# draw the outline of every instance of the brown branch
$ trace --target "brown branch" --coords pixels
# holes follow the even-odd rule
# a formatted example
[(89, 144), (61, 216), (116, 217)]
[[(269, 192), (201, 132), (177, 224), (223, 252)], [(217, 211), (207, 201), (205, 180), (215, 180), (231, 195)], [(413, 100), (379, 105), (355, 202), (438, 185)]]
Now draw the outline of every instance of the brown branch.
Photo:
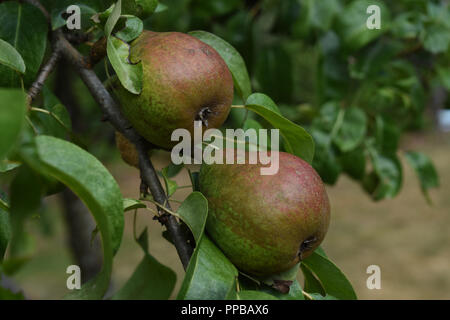
[(25, 2), (32, 5), (36, 7), (42, 12), (46, 19), (49, 24), (51, 23), (51, 17), (47, 10), (45, 8), (40, 2), (39, 0), (24, 0), (24, 2)]
[(30, 105), (32, 102), (41, 91), (44, 84), (47, 79), (51, 73), (55, 68), (57, 63), (61, 56), (60, 50), (54, 45), (54, 49), (49, 59), (45, 65), (41, 69), (37, 78), (31, 86), (28, 92), (28, 101)]
[(97, 64), (100, 61), (107, 55), (107, 52), (106, 47), (107, 49), (106, 41), (106, 37), (101, 37), (100, 39), (95, 42), (90, 51), (88, 59), (88, 64), (91, 68)]
[[(139, 154), (139, 163), (142, 180), (148, 187), (155, 201), (171, 210), (167, 197), (159, 180), (155, 170), (148, 156), (149, 145), (134, 129), (125, 117), (122, 116), (119, 107), (115, 101), (94, 72), (90, 69), (86, 60), (65, 38), (61, 30), (56, 30), (54, 34), (56, 38), (57, 44), (65, 58), (72, 64), (79, 75), (88, 88), (91, 94), (99, 105), (107, 119), (117, 131), (121, 132), (124, 136), (134, 144)], [(185, 269), (186, 269), (193, 250), (175, 217), (169, 216), (169, 217), (163, 221), (172, 238), (181, 261)], [(167, 214), (163, 209), (157, 208), (161, 215)]]
[[(155, 201), (170, 210), (171, 208), (166, 194), (159, 180), (153, 165), (148, 156), (149, 145), (134, 129), (125, 117), (123, 117), (117, 104), (95, 73), (90, 69), (91, 63), (80, 54), (65, 37), (61, 29), (52, 32), (52, 43), (54, 43), (54, 50), (60, 52), (73, 66), (89, 90), (91, 94), (101, 108), (105, 116), (117, 131), (121, 132), (124, 136), (134, 144), (139, 154), (139, 164), (141, 176), (144, 183), (149, 189)], [(167, 218), (162, 220), (168, 230), (184, 268), (187, 268), (193, 249), (175, 217), (170, 214)], [(38, 0), (24, 0), (27, 2), (34, 5), (41, 10), (49, 22), (50, 20), (50, 15)], [(163, 209), (158, 207), (158, 212), (162, 215), (168, 214)]]

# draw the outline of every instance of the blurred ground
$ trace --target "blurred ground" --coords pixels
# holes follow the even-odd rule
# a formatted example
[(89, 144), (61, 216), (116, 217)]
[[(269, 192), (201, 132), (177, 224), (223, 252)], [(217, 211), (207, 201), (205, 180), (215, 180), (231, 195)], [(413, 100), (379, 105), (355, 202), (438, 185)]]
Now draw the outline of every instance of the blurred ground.
[[(327, 188), (332, 206), (332, 217), (330, 229), (323, 245), (328, 255), (344, 272), (353, 284), (360, 299), (450, 299), (450, 134), (429, 134), (417, 136), (411, 135), (402, 141), (403, 150), (413, 149), (426, 152), (433, 160), (440, 176), (441, 185), (440, 189), (431, 191), (434, 206), (429, 206), (421, 194), (418, 182), (412, 170), (404, 161), (404, 180), (402, 192), (395, 199), (374, 203), (369, 198), (356, 183), (343, 176), (339, 180), (336, 186)], [(65, 247), (64, 230), (56, 199), (54, 197), (48, 200), (52, 205), (51, 217), (55, 223), (54, 229), (56, 233), (50, 238), (38, 236), (36, 257), (25, 266), (14, 278), (25, 291), (28, 297), (34, 299), (59, 299), (66, 291), (65, 286), (67, 277), (65, 270), (70, 263), (70, 256)], [(150, 252), (161, 262), (173, 268), (179, 276), (176, 290), (178, 290), (183, 274), (182, 267), (172, 246), (161, 237), (161, 226), (152, 219), (150, 211), (141, 211), (138, 218), (139, 232), (148, 225), (150, 238), (149, 242)], [(121, 286), (131, 274), (143, 255), (138, 246), (134, 243), (132, 233), (132, 213), (127, 213), (125, 234), (121, 248), (115, 259), (112, 291)], [(108, 167), (119, 183), (125, 197), (137, 197), (139, 188), (138, 171), (118, 161)], [(369, 290), (366, 286), (366, 267), (374, 264), (381, 267), (381, 290)], [(178, 185), (187, 185), (189, 180), (184, 170), (177, 178)], [(164, 167), (164, 156), (158, 154), (154, 160), (157, 168)], [(176, 199), (182, 199), (189, 193), (189, 189), (182, 189), (176, 193)], [(178, 206), (173, 202), (174, 209)]]

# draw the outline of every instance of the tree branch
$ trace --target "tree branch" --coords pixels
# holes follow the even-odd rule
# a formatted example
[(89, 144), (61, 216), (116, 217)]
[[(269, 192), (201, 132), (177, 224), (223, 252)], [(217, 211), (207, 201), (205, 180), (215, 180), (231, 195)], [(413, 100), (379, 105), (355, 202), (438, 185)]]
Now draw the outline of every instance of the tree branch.
[[(117, 104), (95, 73), (89, 68), (93, 65), (79, 53), (65, 37), (61, 29), (57, 29), (52, 34), (52, 40), (55, 52), (59, 52), (72, 64), (79, 75), (102, 110), (104, 114), (116, 130), (120, 132), (135, 145), (139, 155), (139, 165), (141, 174), (141, 178), (148, 187), (156, 202), (171, 210), (170, 204), (153, 166), (148, 156), (149, 145), (134, 129), (125, 117), (123, 117)], [(187, 268), (193, 249), (175, 217), (170, 215), (165, 219), (160, 220), (165, 225), (169, 232), (184, 268)], [(50, 15), (38, 0), (24, 0), (37, 7), (44, 15), (50, 23)], [(168, 215), (162, 208), (158, 207), (158, 212), (162, 215)]]
[[(159, 180), (155, 170), (148, 156), (148, 144), (134, 129), (125, 117), (122, 116), (119, 107), (115, 101), (94, 72), (90, 69), (87, 61), (65, 38), (61, 30), (56, 30), (54, 33), (57, 45), (66, 59), (72, 64), (96, 101), (100, 106), (104, 114), (116, 130), (120, 132), (135, 145), (139, 155), (139, 165), (142, 179), (149, 188), (152, 195), (156, 202), (171, 210), (167, 197)], [(168, 230), (172, 238), (181, 261), (186, 270), (192, 252), (192, 248), (181, 229), (179, 224), (175, 217), (170, 215), (162, 221)], [(158, 211), (163, 215), (167, 213), (162, 209), (158, 207)]]
[(31, 86), (28, 92), (28, 99), (29, 105), (33, 101), (40, 92), (45, 82), (51, 73), (54, 69), (61, 55), (61, 51), (55, 47), (49, 59), (46, 64), (42, 67), (40, 72), (37, 78)]

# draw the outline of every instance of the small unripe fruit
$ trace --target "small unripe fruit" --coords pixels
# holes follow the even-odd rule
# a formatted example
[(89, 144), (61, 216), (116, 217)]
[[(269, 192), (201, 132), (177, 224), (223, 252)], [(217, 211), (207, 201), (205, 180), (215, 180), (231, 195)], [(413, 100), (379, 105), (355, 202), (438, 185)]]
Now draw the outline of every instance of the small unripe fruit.
[[(117, 147), (121, 156), (125, 163), (129, 164), (129, 165), (134, 167), (139, 168), (139, 156), (137, 151), (135, 147), (124, 135), (117, 131), (115, 133), (116, 148)], [(151, 149), (148, 153), (148, 154), (150, 158), (152, 151), (151, 153)]]
[(206, 229), (210, 236), (232, 262), (245, 273), (257, 276), (267, 276), (287, 270), (310, 255), (320, 244), (324, 238), (328, 228), (330, 216), (330, 206), (324, 185), (320, 177), (310, 165), (301, 159), (288, 153), (279, 152), (279, 171), (274, 175), (260, 175), (261, 164), (222, 164), (202, 165), (199, 177), (200, 190), (208, 200), (209, 212)]

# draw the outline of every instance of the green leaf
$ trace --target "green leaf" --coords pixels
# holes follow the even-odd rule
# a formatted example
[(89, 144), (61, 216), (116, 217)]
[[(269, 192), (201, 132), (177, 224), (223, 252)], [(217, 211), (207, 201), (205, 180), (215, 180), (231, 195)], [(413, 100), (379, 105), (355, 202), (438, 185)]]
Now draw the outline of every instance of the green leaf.
[(282, 116), (280, 110), (274, 101), (268, 96), (264, 94), (260, 93), (254, 93), (246, 100), (246, 105), (250, 105), (254, 104), (257, 105), (261, 105), (273, 112), (281, 116)]
[(140, 7), (141, 11), (140, 16), (145, 17), (147, 17), (154, 13), (156, 9), (158, 6), (158, 0), (135, 0), (136, 4)]
[[(238, 287), (242, 290), (248, 290), (262, 292), (266, 293), (277, 298), (281, 300), (304, 300), (303, 291), (301, 286), (296, 278), (297, 277), (292, 278), (292, 283), (290, 284), (289, 293), (283, 293), (278, 290), (259, 281), (258, 280), (242, 274), (241, 273), (238, 279)], [(237, 299), (236, 294), (238, 293), (236, 292), (231, 294), (229, 298), (232, 299)], [(298, 264), (295, 269), (298, 271)]]
[(244, 291), (237, 292), (236, 295), (236, 300), (279, 300), (279, 299), (272, 295), (261, 291), (251, 290), (242, 290)]
[(0, 102), (1, 100), (0, 109), (0, 161), (9, 153), (16, 143), (18, 139), (24, 122), (25, 122), (26, 104), (26, 96), (21, 89), (0, 89)]
[(366, 134), (367, 118), (365, 112), (358, 108), (351, 107), (353, 108), (346, 109), (341, 123), (339, 125), (339, 129), (333, 138), (333, 142), (337, 145), (342, 152), (348, 152), (353, 150), (363, 141)]
[[(297, 280), (297, 276), (300, 268), (300, 263), (291, 268), (283, 272), (262, 279), (260, 281), (271, 288), (263, 291), (270, 293), (280, 299), (285, 300), (304, 300), (301, 287)], [(283, 293), (287, 289), (288, 289), (287, 293)]]
[(44, 123), (49, 130), (49, 132), (52, 132), (54, 136), (62, 138), (67, 138), (68, 132), (73, 139), (71, 116), (68, 111), (64, 105), (60, 101), (50, 90), (47, 86), (44, 86), (42, 90), (44, 105), (45, 109), (51, 112), (51, 115), (47, 115), (46, 119)]
[(7, 42), (1, 39), (0, 40), (0, 64), (6, 65), (6, 66), (11, 68), (16, 71), (21, 73), (25, 73), (26, 68), (22, 56), (18, 53), (16, 49)]
[(260, 134), (259, 130), (264, 128), (263, 127), (259, 122), (255, 120), (250, 118), (251, 119), (246, 119), (246, 120), (243, 126), (243, 130), (245, 131), (249, 129), (254, 129), (256, 132), (258, 144), (256, 146), (252, 144), (248, 143), (246, 143), (246, 148), (249, 150), (253, 151), (257, 151), (258, 150), (258, 146), (262, 146), (267, 148), (267, 150), (270, 150), (271, 143), (270, 136), (267, 135), (267, 142), (265, 146), (264, 145), (260, 139)]
[(318, 116), (314, 118), (312, 125), (314, 129), (322, 131), (326, 133), (331, 133), (336, 124), (339, 114), (341, 110), (338, 102), (334, 101), (329, 101), (323, 104), (320, 109), (320, 112)]
[(126, 283), (113, 297), (114, 300), (167, 300), (170, 296), (175, 286), (176, 280), (176, 275), (172, 270), (161, 264), (154, 258), (150, 255), (146, 254), (129, 279)]
[(314, 252), (320, 255), (325, 258), (329, 258), (328, 257), (325, 252), (324, 249), (320, 246), (316, 248)]
[(214, 48), (224, 60), (228, 66), (233, 77), (235, 87), (238, 93), (244, 102), (251, 95), (251, 83), (245, 63), (242, 57), (236, 49), (228, 43), (214, 34), (204, 31), (191, 31), (189, 34), (199, 39)]
[(255, 86), (256, 90), (263, 92), (270, 96), (278, 102), (291, 102), (294, 84), (293, 69), (293, 61), (292, 56), (288, 50), (280, 43), (276, 43), (271, 45), (262, 47), (257, 50), (260, 51), (256, 57), (254, 70), (255, 80)]
[(449, 91), (450, 91), (450, 67), (448, 68), (443, 67), (439, 67), (437, 70), (439, 77), (440, 80), (443, 86)]
[(271, 275), (267, 277), (260, 279), (262, 283), (272, 287), (276, 287), (277, 286), (277, 282), (284, 282), (288, 281), (293, 283), (297, 276), (299, 270), (300, 264), (296, 264), (295, 266), (287, 270), (280, 273)]
[(384, 118), (377, 114), (375, 124), (375, 141), (377, 149), (381, 151), (381, 153), (388, 154), (394, 154), (397, 152), (399, 140), (401, 135), (401, 131), (398, 125), (395, 121), (388, 118)]
[(360, 180), (364, 177), (366, 168), (366, 156), (362, 148), (358, 148), (350, 152), (342, 154), (339, 158), (339, 162), (344, 172), (348, 174), (352, 178), (356, 180)]
[(176, 164), (170, 163), (169, 165), (162, 170), (168, 178), (172, 178), (176, 176), (182, 170), (184, 166), (184, 164), (174, 165)]
[(107, 54), (113, 68), (116, 72), (117, 76), (124, 87), (129, 91), (134, 94), (139, 94), (142, 90), (142, 85), (143, 74), (142, 63), (132, 64), (129, 63), (129, 44), (128, 44), (120, 39), (113, 36), (109, 36), (107, 40)]
[(9, 274), (16, 272), (25, 262), (31, 258), (33, 247), (29, 234), (26, 233), (25, 227), (26, 219), (37, 213), (41, 206), (41, 200), (44, 190), (43, 179), (37, 173), (27, 166), (22, 166), (19, 170), (11, 184), (10, 197), (10, 211), (11, 235), (9, 255), (8, 259), (5, 263), (4, 270)]
[(47, 120), (51, 121), (51, 125), (53, 128), (54, 136), (62, 138), (67, 138), (68, 134), (71, 134), (72, 125), (70, 115), (68, 111), (64, 105), (60, 104), (57, 104), (53, 106), (47, 108), (52, 113), (49, 115), (47, 115)]
[(146, 204), (139, 200), (126, 198), (124, 199), (123, 200), (123, 206), (124, 212), (147, 207)]
[(318, 293), (322, 295), (325, 295), (325, 290), (320, 282), (308, 268), (303, 264), (301, 264), (301, 268), (304, 278), (304, 290), (309, 293)]
[(274, 110), (274, 102), (268, 97), (262, 94), (253, 94), (246, 100), (246, 108), (260, 115), (272, 125), (279, 130), (281, 135), (284, 139), (284, 146), (287, 152), (295, 155), (310, 163), (312, 162), (314, 155), (314, 142), (310, 134), (306, 130), (287, 119), (282, 116)]
[(223, 300), (230, 296), (236, 289), (236, 279), (238, 275), (238, 271), (234, 266), (212, 242), (206, 235), (203, 235), (196, 248), (187, 268), (185, 277), (177, 297), (178, 300)]
[(425, 48), (432, 53), (435, 54), (446, 52), (449, 47), (450, 43), (450, 32), (448, 27), (438, 24), (431, 26), (425, 30), (423, 42)]
[(181, 220), (183, 220), (189, 228), (194, 236), (195, 241), (198, 242), (203, 234), (206, 223), (208, 212), (208, 202), (206, 198), (199, 192), (195, 191), (190, 194), (183, 202), (177, 210), (177, 214)]
[(350, 64), (350, 77), (360, 80), (377, 77), (380, 73), (381, 66), (387, 66), (390, 62), (396, 58), (403, 48), (403, 44), (395, 39), (385, 39), (387, 40), (374, 42), (374, 45), (368, 46), (358, 52), (355, 63)]
[(121, 30), (115, 34), (115, 36), (126, 42), (129, 42), (135, 39), (142, 33), (143, 29), (143, 24), (142, 20), (136, 17), (132, 16), (126, 16), (126, 21), (124, 29)]
[(375, 188), (372, 193), (373, 199), (377, 201), (388, 198), (392, 198), (396, 196), (401, 189), (402, 181), (402, 169), (401, 164), (398, 159), (396, 155), (383, 155), (379, 153), (373, 148), (369, 148), (369, 152), (372, 162), (374, 170), (379, 180)]
[(4, 173), (12, 170), (16, 168), (21, 166), (21, 163), (16, 161), (11, 161), (7, 159), (2, 159), (4, 160), (0, 160), (0, 173)]
[(336, 15), (340, 12), (341, 8), (340, 1), (336, 0), (324, 0), (320, 1), (310, 0), (306, 0), (302, 2), (302, 9), (300, 15), (294, 24), (293, 28), (295, 35), (303, 37), (307, 36), (309, 31), (311, 33), (311, 27), (315, 28), (319, 30), (325, 31), (329, 30), (332, 23)]
[(155, 13), (159, 13), (167, 10), (168, 8), (168, 6), (164, 4), (160, 3), (159, 2), (155, 10)]
[(71, 3), (67, 1), (60, 1), (62, 2), (57, 4), (59, 5), (51, 10), (51, 20), (52, 30), (55, 30), (66, 25), (67, 20), (63, 18), (62, 14), (67, 12), (67, 8), (71, 5), (76, 5), (80, 8), (81, 20), (81, 26), (83, 30), (88, 29), (92, 24), (91, 17), (97, 13), (97, 10), (89, 5), (84, 4), (79, 1), (70, 1)]
[(352, 286), (345, 276), (334, 263), (322, 255), (315, 252), (313, 252), (308, 258), (302, 261), (302, 264), (315, 274), (320, 281), (326, 293), (342, 300), (352, 300), (357, 298)]
[(170, 197), (175, 193), (178, 188), (178, 185), (176, 181), (169, 179), (163, 172), (163, 179), (164, 179), (167, 196)]
[(112, 4), (110, 7), (103, 11), (97, 13), (91, 17), (91, 20), (95, 22), (93, 23), (101, 24), (99, 25), (105, 26), (106, 23), (109, 17), (112, 13), (115, 7), (115, 4)]
[(114, 5), (110, 14), (109, 15), (105, 25), (105, 35), (108, 39), (110, 37), (113, 31), (113, 30), (121, 16), (122, 8), (121, 0), (118, 0)]
[(431, 203), (431, 200), (427, 191), (432, 188), (437, 188), (439, 185), (439, 177), (433, 164), (430, 158), (426, 155), (420, 152), (409, 151), (405, 153), (405, 157), (410, 165), (414, 169), (419, 180), (420, 181), (421, 189), (428, 202)]
[(129, 58), (129, 51), (130, 47), (129, 44), (111, 34), (121, 15), (121, 0), (118, 0), (109, 16), (105, 26), (105, 34), (107, 38), (107, 55), (112, 66), (116, 73), (116, 74), (124, 88), (134, 94), (139, 94), (142, 90), (142, 85), (143, 74), (142, 63), (131, 64)]
[(0, 300), (24, 300), (25, 298), (22, 292), (17, 292), (15, 293), (8, 289), (1, 287), (0, 288)]
[(12, 235), (12, 232), (10, 222), (9, 213), (5, 210), (1, 208), (0, 209), (0, 264), (3, 260), (4, 256), (7, 247)]
[(72, 132), (72, 125), (70, 115), (65, 106), (63, 106), (57, 97), (45, 86), (44, 86), (42, 91), (44, 100), (44, 108), (32, 108), (31, 111), (30, 118), (32, 121), (39, 134), (54, 136), (65, 140), (69, 136), (76, 138)]
[[(0, 20), (2, 24), (0, 31), (0, 38), (9, 43), (20, 54), (23, 59), (26, 69), (24, 76), (24, 82), (26, 88), (34, 81), (43, 59), (47, 43), (47, 35), (48, 27), (46, 19), (39, 9), (29, 4), (12, 1), (7, 1), (0, 4)], [(7, 87), (20, 87), (21, 85), (19, 74), (8, 67), (0, 66), (0, 86)]]
[(145, 256), (135, 270), (130, 278), (125, 284), (113, 297), (114, 300), (167, 300), (170, 296), (175, 286), (176, 280), (176, 274), (169, 268), (161, 264), (147, 252), (147, 230), (146, 228), (139, 238), (143, 251), (144, 249)]
[[(390, 14), (385, 4), (381, 1), (374, 2), (370, 0), (357, 0), (349, 3), (341, 14), (338, 15), (338, 20), (337, 29), (338, 33), (343, 40), (346, 46), (354, 50), (359, 49), (378, 37), (389, 29), (390, 21)], [(367, 21), (370, 15), (366, 12), (368, 7), (375, 4), (380, 7), (380, 14), (381, 24), (380, 29), (369, 29), (367, 26)]]
[(144, 19), (150, 16), (154, 13), (158, 6), (158, 0), (125, 0), (123, 1), (122, 10), (123, 14), (130, 14)]
[(199, 172), (191, 172), (189, 169), (189, 175), (191, 182), (193, 190), (194, 191), (198, 191), (199, 189)]
[(42, 168), (45, 173), (67, 185), (86, 205), (93, 215), (102, 238), (103, 246), (103, 264), (101, 272), (93, 279), (86, 283), (80, 290), (70, 293), (66, 298), (79, 299), (101, 299), (108, 288), (112, 269), (112, 260), (120, 245), (124, 227), (123, 202), (120, 190), (115, 180), (105, 167), (92, 155), (72, 143), (49, 136), (39, 136), (35, 139), (37, 151)]
[(323, 296), (323, 295), (316, 293), (314, 293), (309, 295), (312, 299), (313, 300), (340, 300), (333, 296), (329, 295), (327, 295)]
[[(169, 175), (173, 176), (177, 174), (178, 167), (175, 167), (175, 165), (168, 165), (170, 166), (164, 168), (161, 172), (161, 174), (164, 180), (167, 194), (169, 197), (173, 195), (176, 191), (178, 189), (178, 185), (176, 181), (170, 179)], [(169, 169), (170, 167), (170, 171), (169, 173)]]
[(342, 168), (337, 160), (334, 148), (331, 144), (331, 138), (328, 134), (323, 132), (319, 130), (313, 130), (311, 133), (314, 138), (315, 144), (315, 155), (314, 160), (312, 164), (313, 168), (318, 172), (322, 179), (324, 183), (331, 184), (331, 185), (335, 184), (338, 178), (342, 171)]
[(9, 212), (10, 207), (9, 206), (9, 205), (6, 200), (6, 196), (1, 190), (0, 192), (0, 209), (5, 211)]
[(392, 23), (392, 31), (395, 36), (401, 38), (412, 39), (417, 37), (423, 29), (423, 24), (419, 22), (421, 17), (423, 13), (414, 11), (401, 13), (396, 16)]

